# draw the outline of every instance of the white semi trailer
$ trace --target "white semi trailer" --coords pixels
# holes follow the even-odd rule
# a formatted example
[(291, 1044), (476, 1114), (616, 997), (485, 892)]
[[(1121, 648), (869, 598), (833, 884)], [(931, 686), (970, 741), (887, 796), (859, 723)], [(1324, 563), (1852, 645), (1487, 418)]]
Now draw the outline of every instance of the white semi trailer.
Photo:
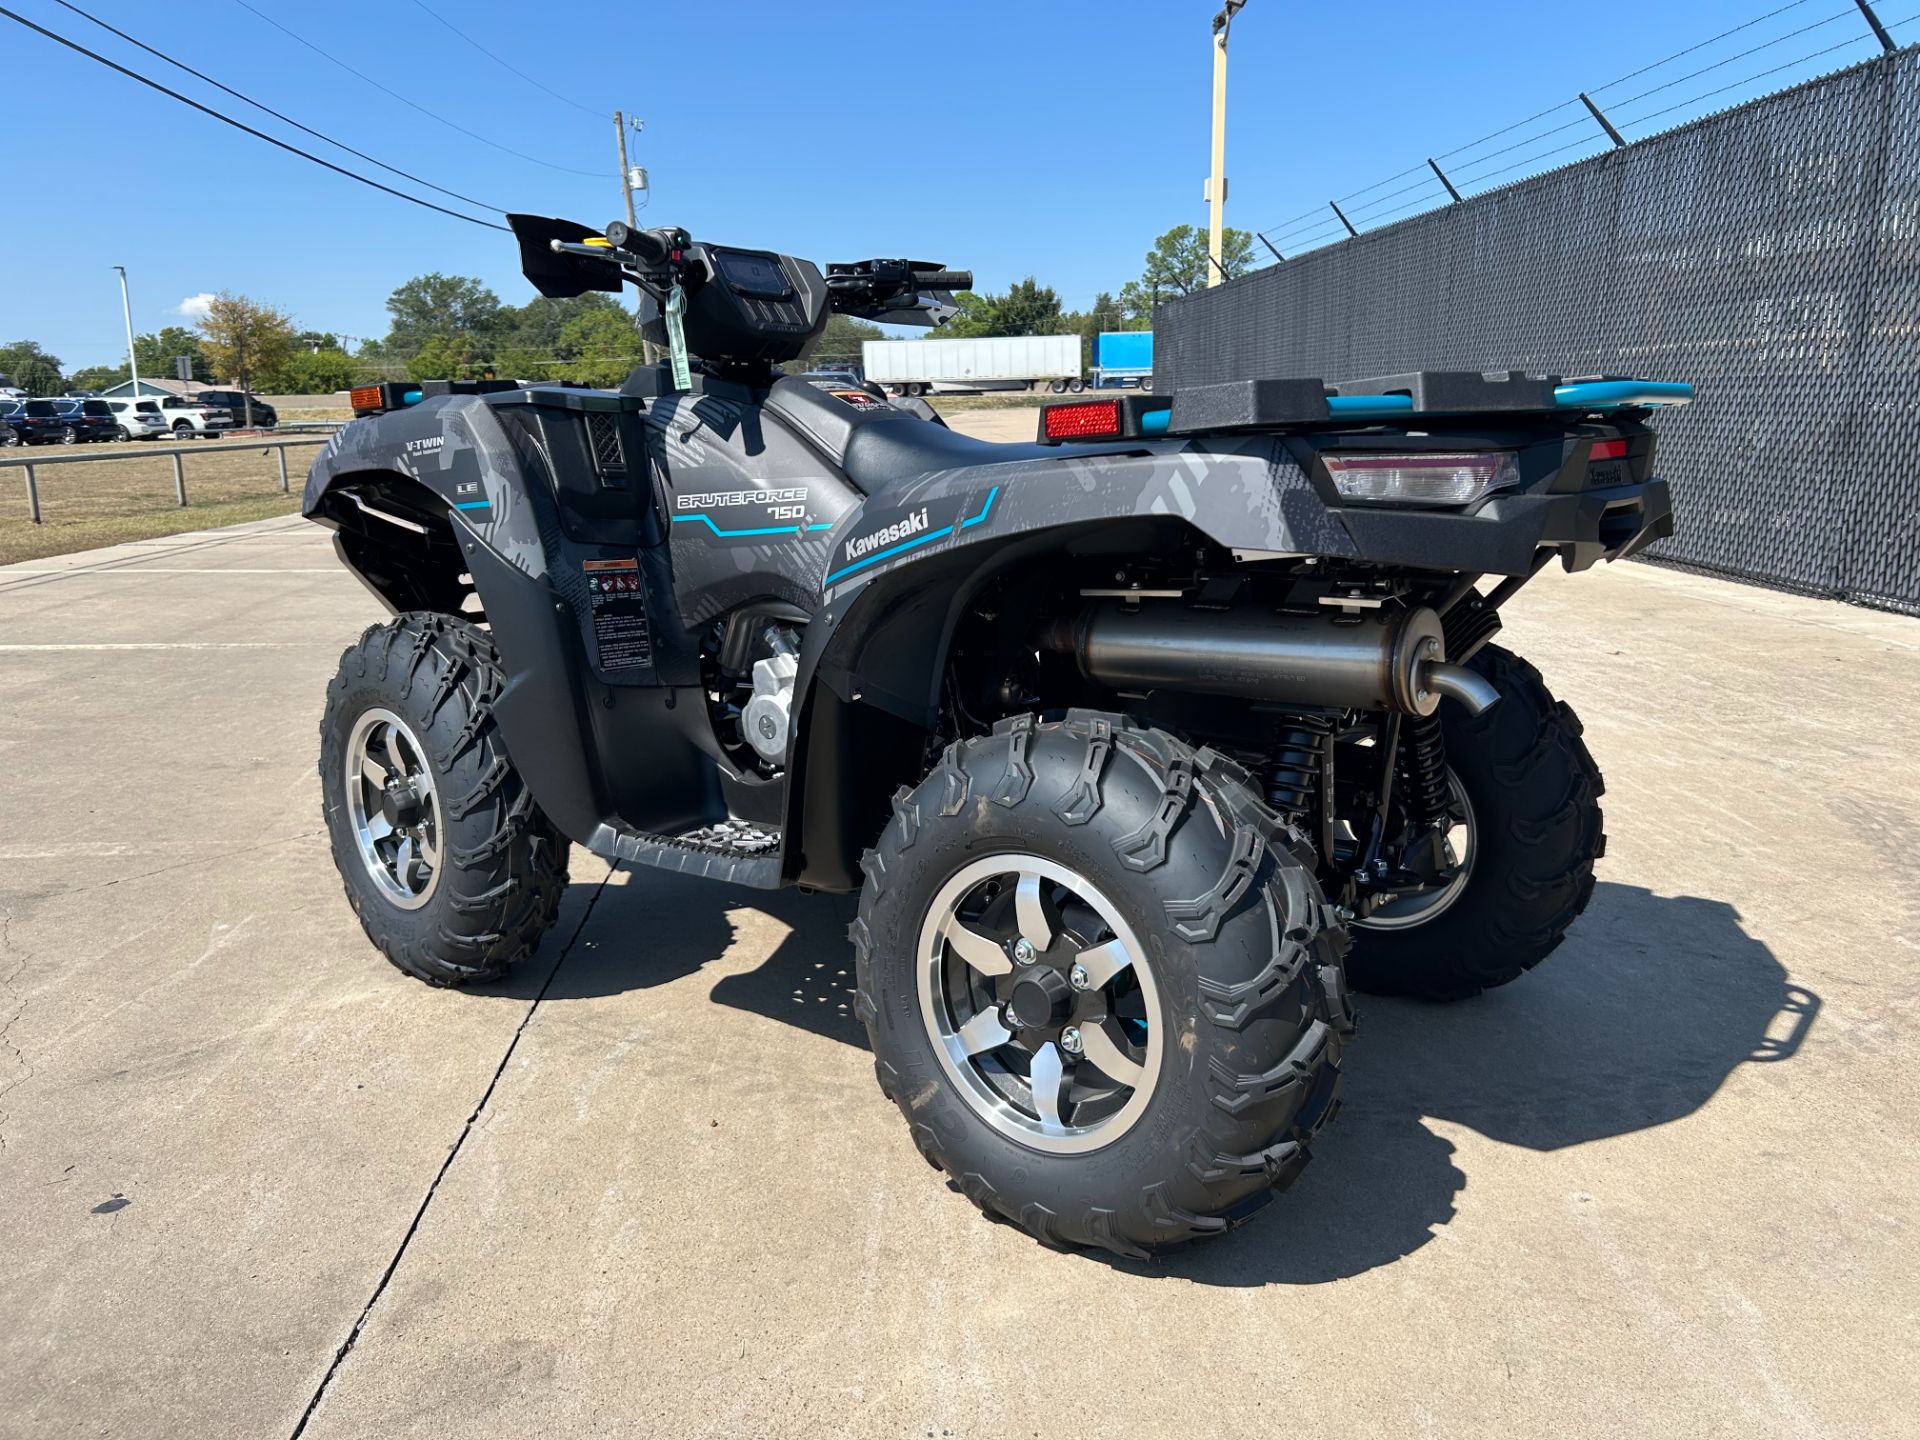
[(863, 342), (863, 365), (867, 381), (884, 386), (895, 395), (993, 390), (1048, 389), (1055, 393), (1083, 390), (1080, 337), (1074, 335)]

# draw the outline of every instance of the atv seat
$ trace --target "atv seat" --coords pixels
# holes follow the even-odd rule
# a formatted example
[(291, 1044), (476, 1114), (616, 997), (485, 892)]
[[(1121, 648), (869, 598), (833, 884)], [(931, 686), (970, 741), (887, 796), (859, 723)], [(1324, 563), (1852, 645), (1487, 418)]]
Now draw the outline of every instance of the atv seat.
[(1033, 443), (987, 441), (969, 437), (895, 407), (849, 385), (844, 393), (861, 397), (857, 402), (841, 398), (833, 391), (794, 377), (781, 377), (771, 388), (765, 405), (822, 451), (863, 494), (871, 495), (898, 480), (938, 470), (1026, 460), (1058, 460), (1062, 452)]

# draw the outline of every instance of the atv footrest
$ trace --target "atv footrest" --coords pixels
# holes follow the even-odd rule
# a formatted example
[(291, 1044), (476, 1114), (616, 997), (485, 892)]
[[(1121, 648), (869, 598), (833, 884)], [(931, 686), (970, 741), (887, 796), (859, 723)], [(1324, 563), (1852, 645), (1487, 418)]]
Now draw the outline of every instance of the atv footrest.
[(781, 834), (777, 829), (729, 819), (673, 838), (602, 824), (588, 842), (588, 848), (603, 857), (760, 888), (778, 888), (781, 878)]

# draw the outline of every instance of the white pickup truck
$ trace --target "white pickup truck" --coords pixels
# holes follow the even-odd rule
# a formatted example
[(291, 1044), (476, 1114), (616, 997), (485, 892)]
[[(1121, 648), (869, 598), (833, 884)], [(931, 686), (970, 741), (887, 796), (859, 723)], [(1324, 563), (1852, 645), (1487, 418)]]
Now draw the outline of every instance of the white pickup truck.
[(205, 404), (190, 397), (167, 396), (159, 400), (161, 412), (174, 436), (179, 439), (215, 437), (232, 428), (235, 422), (231, 410), (225, 407)]

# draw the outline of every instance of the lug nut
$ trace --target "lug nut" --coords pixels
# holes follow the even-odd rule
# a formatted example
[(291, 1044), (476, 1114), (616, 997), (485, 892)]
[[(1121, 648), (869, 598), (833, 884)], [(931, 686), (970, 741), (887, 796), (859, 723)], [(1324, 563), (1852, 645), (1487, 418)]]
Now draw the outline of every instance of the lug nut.
[(1078, 1055), (1082, 1053), (1083, 1043), (1081, 1033), (1077, 1027), (1067, 1027), (1062, 1032), (1060, 1039), (1061, 1048), (1070, 1055)]
[(1083, 991), (1090, 988), (1090, 976), (1084, 965), (1076, 962), (1070, 969), (1068, 976), (1070, 985), (1076, 990)]
[(1014, 946), (1014, 957), (1020, 964), (1031, 964), (1036, 958), (1038, 952), (1030, 940), (1021, 937)]

